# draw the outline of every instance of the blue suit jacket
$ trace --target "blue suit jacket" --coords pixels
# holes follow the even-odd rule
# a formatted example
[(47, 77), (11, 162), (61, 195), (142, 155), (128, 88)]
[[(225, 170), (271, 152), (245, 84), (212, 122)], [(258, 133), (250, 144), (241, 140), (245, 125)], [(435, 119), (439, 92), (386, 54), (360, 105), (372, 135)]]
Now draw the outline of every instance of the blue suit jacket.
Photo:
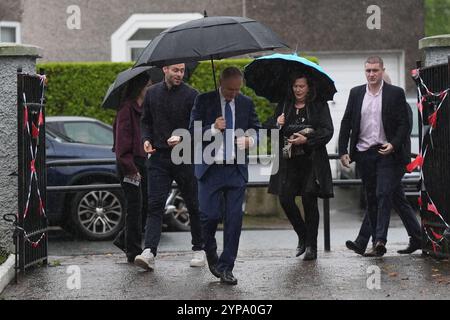
[[(194, 121), (202, 121), (202, 136), (206, 131), (211, 129), (212, 124), (215, 123), (216, 119), (222, 116), (222, 112), (221, 108), (219, 95), (218, 91), (213, 91), (197, 96), (191, 113), (190, 128), (192, 133), (194, 129)], [(253, 101), (249, 97), (239, 94), (235, 99), (235, 129), (241, 129), (245, 131), (249, 129), (254, 129), (257, 131), (262, 127), (258, 119)], [(202, 164), (195, 164), (195, 176), (199, 179), (201, 179), (207, 171), (210, 166), (204, 162), (202, 156)], [(248, 171), (247, 164), (239, 164), (238, 167), (246, 182), (248, 181)], [(212, 142), (203, 142), (202, 148), (202, 152), (207, 145)]]

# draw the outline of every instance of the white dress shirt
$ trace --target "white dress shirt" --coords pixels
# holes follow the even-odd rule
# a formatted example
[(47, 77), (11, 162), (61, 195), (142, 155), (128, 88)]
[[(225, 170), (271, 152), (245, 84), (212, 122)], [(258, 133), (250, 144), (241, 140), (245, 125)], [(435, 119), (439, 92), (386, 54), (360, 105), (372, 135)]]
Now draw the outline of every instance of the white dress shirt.
[[(233, 143), (232, 154), (232, 159), (235, 159), (235, 150), (234, 146), (235, 132), (235, 107), (236, 109), (235, 103), (235, 99), (234, 99), (229, 102), (233, 116), (233, 127), (232, 132), (228, 134), (232, 139)], [(220, 162), (224, 161), (224, 144), (222, 140), (222, 143), (220, 147), (217, 151), (215, 155), (215, 161)], [(220, 87), (219, 89), (222, 115), (225, 119), (225, 110), (226, 100), (222, 94), (221, 89)], [(215, 136), (222, 133), (223, 132), (219, 130), (214, 127), (216, 123), (213, 123), (211, 127), (211, 132), (213, 136)]]

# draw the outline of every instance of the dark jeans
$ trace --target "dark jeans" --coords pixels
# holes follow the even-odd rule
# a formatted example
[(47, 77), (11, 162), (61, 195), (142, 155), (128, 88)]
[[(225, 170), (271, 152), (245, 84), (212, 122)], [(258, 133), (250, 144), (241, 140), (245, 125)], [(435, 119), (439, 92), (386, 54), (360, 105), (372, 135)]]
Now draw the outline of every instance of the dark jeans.
[[(404, 192), (403, 187), (401, 184), (395, 189), (392, 200), (392, 205), (393, 209), (397, 212), (404, 225), (409, 237), (411, 238), (411, 241), (421, 242), (421, 228), (419, 223), (416, 218), (415, 213), (409, 202), (406, 198)], [(360, 247), (364, 249), (367, 247), (372, 231), (370, 225), (369, 218), (366, 212), (357, 239), (355, 240)]]
[(217, 270), (221, 272), (233, 270), (238, 250), (242, 225), (243, 212), (242, 207), (245, 196), (246, 184), (244, 178), (236, 165), (222, 165), (214, 164), (208, 170), (202, 178), (198, 182), (201, 218), (205, 240), (205, 251), (208, 257), (213, 257), (217, 255), (217, 244), (215, 236), (218, 225), (223, 218), (224, 222), (223, 241), (223, 251), (219, 258), (217, 265)]
[(317, 242), (319, 222), (318, 198), (310, 195), (302, 196), (302, 201), (305, 214), (305, 221), (303, 221), (300, 211), (295, 202), (295, 195), (280, 195), (279, 197), (281, 206), (293, 227), (299, 238), (300, 239), (304, 239), (306, 246), (317, 248)]
[(147, 194), (147, 170), (145, 166), (145, 159), (135, 158), (134, 162), (137, 167), (142, 178), (140, 186), (136, 186), (132, 184), (123, 182), (124, 175), (118, 166), (117, 168), (118, 174), (125, 197), (125, 215), (126, 215), (124, 228), (119, 233), (116, 238), (116, 239), (125, 249), (127, 256), (134, 257), (142, 252), (141, 244), (142, 242), (142, 212), (146, 212), (147, 204), (146, 198), (142, 196)]
[(356, 153), (356, 158), (365, 190), (367, 202), (367, 214), (375, 244), (379, 241), (387, 243), (387, 236), (390, 219), (390, 214), (392, 207), (392, 201), (394, 192), (400, 185), (404, 170), (400, 164), (394, 159), (393, 155), (384, 156), (378, 153), (378, 149), (369, 149), (368, 151)]
[(198, 251), (203, 249), (203, 241), (202, 237), (198, 205), (197, 186), (192, 165), (180, 164), (182, 165), (174, 165), (171, 160), (170, 153), (160, 153), (156, 152), (149, 160), (148, 177), (148, 208), (146, 225), (145, 230), (145, 248), (150, 248), (153, 254), (156, 255), (161, 235), (163, 218), (166, 202), (171, 189), (172, 183), (175, 180), (187, 207), (190, 218), (192, 242), (192, 250)]

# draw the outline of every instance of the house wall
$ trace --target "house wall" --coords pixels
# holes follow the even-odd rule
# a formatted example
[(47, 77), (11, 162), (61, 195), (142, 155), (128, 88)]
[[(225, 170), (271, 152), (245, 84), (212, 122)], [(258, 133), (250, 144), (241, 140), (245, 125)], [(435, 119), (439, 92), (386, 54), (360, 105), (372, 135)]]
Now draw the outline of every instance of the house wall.
[[(129, 0), (126, 4), (120, 0), (22, 0), (24, 4), (22, 23), (22, 42), (43, 47), (45, 59), (51, 61), (111, 61), (111, 35), (134, 13), (202, 13), (206, 9), (209, 15), (243, 15), (244, 5), (247, 16), (264, 23), (285, 39), (293, 50), (298, 47), (298, 52), (337, 51), (405, 50), (405, 73), (408, 77), (410, 69), (415, 68), (415, 61), (419, 59), (418, 42), (424, 35), (424, 7), (423, 0), (360, 0), (318, 0), (314, 1), (298, 0), (192, 0), (188, 2), (180, 0)], [(375, 4), (381, 8), (381, 30), (369, 30), (367, 26), (367, 7)], [(66, 11), (69, 5), (79, 5), (81, 12), (81, 30), (69, 30), (66, 25), (69, 15)], [(413, 83), (407, 79), (406, 83), (409, 90), (413, 90)]]
[(16, 0), (1, 0), (0, 3), (0, 21), (21, 21), (22, 11), (22, 1)]

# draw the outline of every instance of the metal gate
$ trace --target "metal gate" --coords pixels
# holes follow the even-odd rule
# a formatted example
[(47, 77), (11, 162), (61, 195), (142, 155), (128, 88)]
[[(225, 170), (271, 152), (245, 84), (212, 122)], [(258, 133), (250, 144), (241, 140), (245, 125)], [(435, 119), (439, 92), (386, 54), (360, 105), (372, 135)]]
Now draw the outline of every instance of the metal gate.
[(21, 73), (18, 69), (17, 81), (18, 91), (18, 108), (17, 112), (18, 134), (18, 211), (16, 231), (15, 235), (16, 253), (19, 259), (18, 266), (16, 261), (16, 268), (23, 272), (27, 268), (40, 263), (47, 264), (47, 231), (48, 223), (46, 213), (46, 173), (45, 118), (44, 96), (46, 81), (44, 75), (30, 75)]
[(435, 257), (442, 258), (450, 256), (450, 200), (448, 193), (450, 186), (450, 94), (450, 79), (449, 64), (442, 64), (418, 69), (413, 71), (413, 77), (416, 81), (418, 92), (419, 124), (421, 124), (419, 132), (422, 139), (420, 148), (421, 152), (414, 164), (422, 167), (422, 175), (421, 196), (419, 200), (421, 211), (423, 234), (423, 251)]

